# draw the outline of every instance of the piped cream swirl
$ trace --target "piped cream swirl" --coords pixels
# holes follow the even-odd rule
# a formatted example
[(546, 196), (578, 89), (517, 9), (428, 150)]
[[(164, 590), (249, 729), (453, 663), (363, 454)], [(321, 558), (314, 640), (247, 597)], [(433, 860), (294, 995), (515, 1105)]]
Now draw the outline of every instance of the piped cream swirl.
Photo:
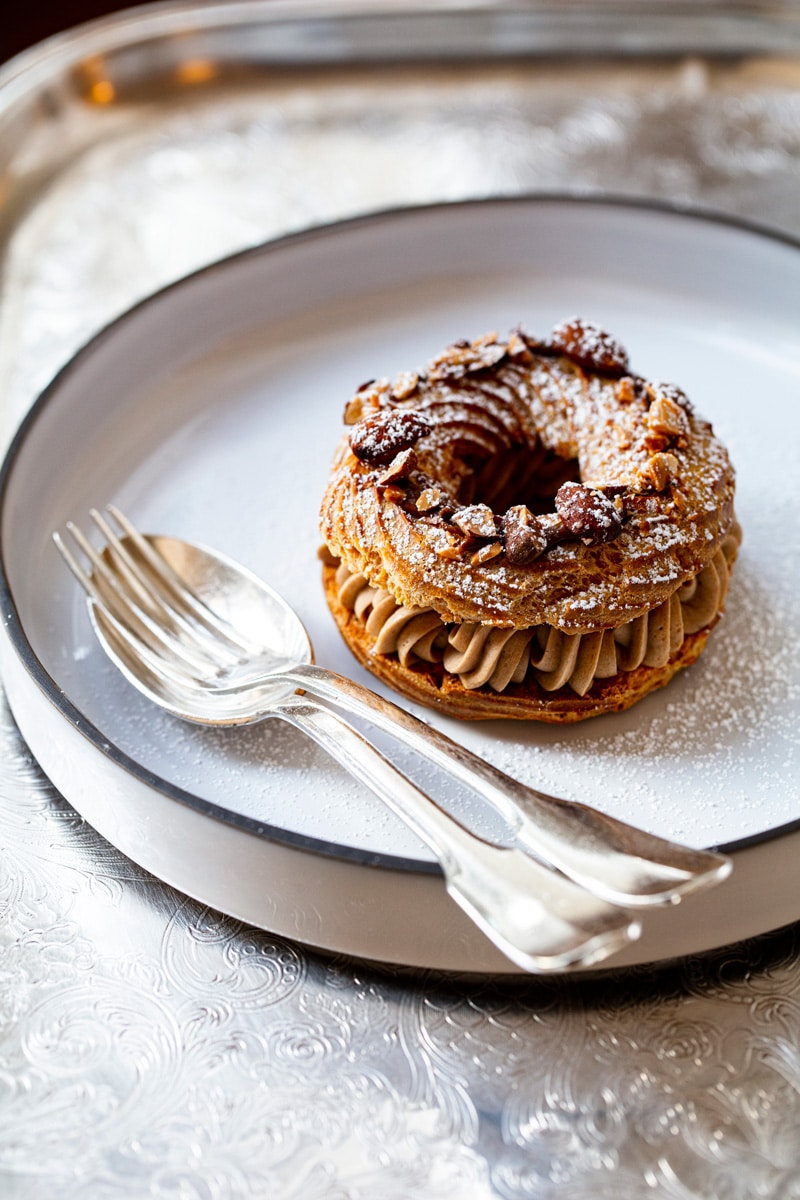
[(544, 623), (521, 630), (476, 623), (446, 624), (432, 608), (401, 606), (388, 591), (371, 587), (365, 577), (340, 564), (336, 578), (339, 602), (365, 624), (366, 631), (374, 640), (374, 653), (397, 656), (403, 668), (412, 668), (419, 663), (439, 663), (469, 690), (487, 686), (498, 693), (531, 677), (548, 693), (568, 685), (578, 696), (584, 696), (595, 682), (641, 667), (663, 668), (678, 652), (686, 637), (709, 626), (722, 610), (728, 588), (730, 568), (742, 537), (735, 523), (709, 564), (656, 608), (616, 628), (581, 634), (568, 634)]

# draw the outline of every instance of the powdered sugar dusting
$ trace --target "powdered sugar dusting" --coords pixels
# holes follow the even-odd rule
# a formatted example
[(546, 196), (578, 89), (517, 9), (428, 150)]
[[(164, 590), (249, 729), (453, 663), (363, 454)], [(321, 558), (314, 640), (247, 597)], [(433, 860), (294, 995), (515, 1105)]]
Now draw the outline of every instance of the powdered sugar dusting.
[[(628, 356), (616, 340), (593, 324), (575, 319), (556, 326), (546, 343), (517, 331), (504, 343), (494, 334), (454, 343), (399, 392), (384, 391), (381, 411), (363, 419), (348, 438), (358, 461), (334, 476), (322, 502), (322, 534), (331, 552), (404, 604), (432, 608), (446, 619), (523, 628), (545, 623), (572, 634), (611, 628), (664, 602), (682, 581), (698, 574), (708, 563), (732, 519), (733, 475), (725, 450), (708, 424), (679, 405), (680, 390), (627, 375)], [(563, 463), (578, 462), (581, 480), (556, 483), (554, 524), (535, 562), (519, 562), (504, 552), (504, 523), (483, 503), (459, 507), (463, 486), (499, 456), (540, 453), (544, 447)], [(413, 491), (382, 492), (368, 465), (383, 454), (383, 438), (394, 452), (420, 437), (413, 445), (424, 488), (434, 481), (452, 501), (447, 513), (417, 512)], [(472, 538), (493, 542), (479, 547)]]

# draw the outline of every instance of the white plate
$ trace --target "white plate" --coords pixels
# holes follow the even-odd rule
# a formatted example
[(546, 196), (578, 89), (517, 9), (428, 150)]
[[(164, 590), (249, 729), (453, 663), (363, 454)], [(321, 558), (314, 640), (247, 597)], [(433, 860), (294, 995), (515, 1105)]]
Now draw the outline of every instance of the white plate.
[(738, 470), (737, 510), (746, 535), (724, 619), (698, 664), (629, 712), (562, 729), (529, 723), (437, 724), (513, 774), (693, 845), (726, 845), (736, 860), (731, 881), (708, 896), (646, 919), (642, 940), (618, 962), (646, 961), (717, 945), (800, 918), (800, 898), (787, 865), (800, 846), (797, 784), (800, 576), (797, 394), (800, 386), (800, 255), (797, 244), (730, 222), (627, 203), (532, 198), (449, 205), (380, 215), (289, 238), (226, 260), (154, 296), (106, 329), (65, 368), (33, 408), (10, 451), (2, 475), (3, 671), (14, 715), (41, 765), (74, 806), (120, 849), (165, 880), (222, 910), (311, 944), (388, 961), (461, 970), (514, 971), (449, 901), (430, 854), (405, 827), (299, 735), (275, 722), (236, 731), (210, 731), (179, 723), (151, 707), (109, 665), (92, 638), (83, 602), (50, 542), (51, 531), (71, 518), (86, 525), (88, 507), (114, 500), (144, 529), (202, 541), (245, 563), (284, 594), (312, 632), (317, 660), (376, 686), (343, 648), (322, 599), (317, 560), (317, 507), (340, 430), (343, 405), (362, 380), (420, 366), (455, 338), (523, 325), (539, 333), (576, 312), (619, 335), (640, 373), (681, 383), (726, 441)]

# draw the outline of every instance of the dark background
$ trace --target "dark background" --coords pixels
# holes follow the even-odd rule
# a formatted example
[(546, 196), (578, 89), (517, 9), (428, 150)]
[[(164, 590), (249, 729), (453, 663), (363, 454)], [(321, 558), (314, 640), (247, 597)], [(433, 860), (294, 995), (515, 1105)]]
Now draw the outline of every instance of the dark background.
[(0, 0), (0, 62), (4, 61), (20, 51), (53, 34), (81, 23), (121, 9), (134, 6), (135, 0), (115, 3), (111, 0)]

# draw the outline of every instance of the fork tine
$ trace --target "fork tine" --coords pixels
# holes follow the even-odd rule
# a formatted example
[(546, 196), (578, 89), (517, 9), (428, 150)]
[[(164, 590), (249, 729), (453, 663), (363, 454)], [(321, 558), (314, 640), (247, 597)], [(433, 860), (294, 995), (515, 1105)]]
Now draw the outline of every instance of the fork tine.
[[(165, 594), (159, 579), (146, 571), (98, 510), (90, 509), (90, 515), (108, 543), (108, 553), (111, 557), (114, 567), (126, 584), (146, 606), (160, 625), (166, 624), (168, 628), (175, 627), (182, 643), (195, 647), (209, 662), (207, 669), (230, 667), (241, 662), (241, 652), (228, 647), (203, 624), (188, 619), (183, 611), (173, 603), (171, 596)], [(139, 539), (149, 552), (153, 553), (148, 543), (138, 534)]]
[(66, 527), (77, 545), (91, 564), (91, 574), (83, 568), (58, 534), (53, 535), (54, 541), (66, 563), (81, 586), (100, 611), (130, 631), (138, 642), (146, 644), (163, 659), (165, 655), (181, 662), (197, 676), (208, 677), (218, 669), (208, 656), (197, 651), (148, 615), (123, 588), (119, 580), (78, 527), (69, 521)]
[[(158, 652), (153, 651), (151, 647), (129, 627), (124, 624), (106, 607), (96, 612), (97, 622), (101, 629), (108, 648), (114, 651), (117, 659), (126, 662), (126, 649), (137, 664), (137, 669), (133, 673), (136, 683), (140, 678), (142, 664), (156, 680), (168, 679), (172, 685), (189, 687), (194, 691), (204, 685), (205, 680), (198, 677), (194, 670), (185, 670), (177, 659), (171, 659)], [(121, 643), (122, 650), (114, 643)]]
[[(249, 640), (217, 613), (207, 607), (191, 590), (185, 582), (143, 536), (126, 516), (115, 505), (107, 504), (106, 511), (118, 524), (143, 560), (152, 576), (169, 591), (174, 600), (181, 604), (191, 616), (212, 634), (217, 645), (221, 637), (241, 654), (251, 656), (263, 652), (263, 647)], [(132, 569), (142, 577), (133, 558), (100, 515), (93, 509), (92, 514), (104, 532), (124, 556)]]
[(57, 531), (52, 533), (52, 539), (66, 564), (77, 581), (90, 598), (95, 602), (102, 606), (102, 601), (91, 577), (79, 563), (64, 541), (60, 533)]

